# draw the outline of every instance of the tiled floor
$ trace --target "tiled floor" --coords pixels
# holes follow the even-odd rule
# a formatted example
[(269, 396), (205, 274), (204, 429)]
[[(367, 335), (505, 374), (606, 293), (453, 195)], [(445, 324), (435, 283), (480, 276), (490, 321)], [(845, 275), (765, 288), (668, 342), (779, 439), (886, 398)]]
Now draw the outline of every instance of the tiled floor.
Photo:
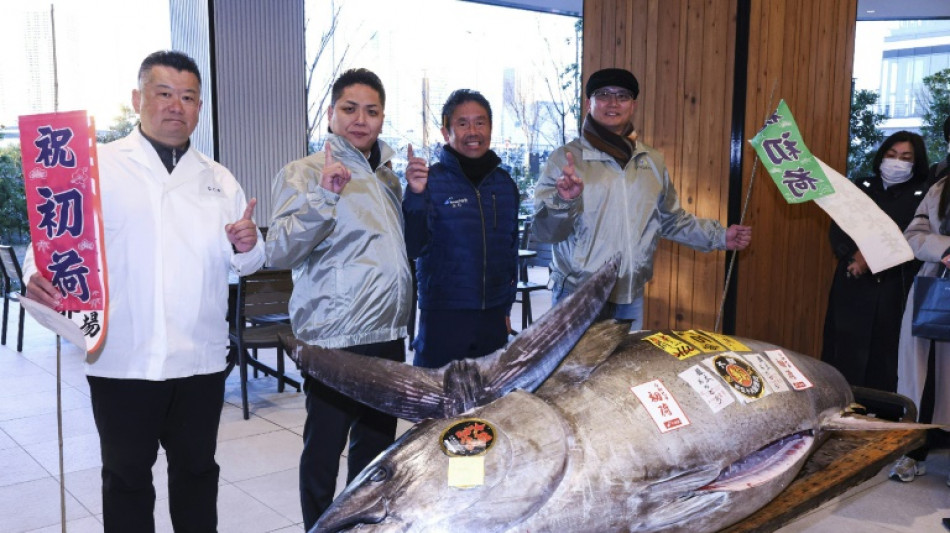
[[(305, 417), (302, 392), (277, 393), (273, 378), (250, 379), (251, 420), (244, 421), (240, 409), (240, 389), (236, 371), (228, 381), (217, 456), (221, 469), (219, 500), (219, 530), (223, 533), (253, 533), (302, 531), (302, 522), (297, 490), (297, 464), (302, 445), (300, 436)], [(0, 349), (0, 533), (60, 531), (60, 495), (58, 475), (56, 350), (54, 337), (28, 318), (23, 353), (15, 352), (15, 321), (11, 324), (13, 340)], [(948, 454), (942, 451), (932, 454), (928, 474), (907, 485), (886, 480), (886, 471), (865, 484), (780, 530), (784, 533), (907, 532), (925, 533), (945, 531), (939, 520), (950, 515), (950, 489), (945, 484), (950, 468)], [(87, 385), (77, 349), (64, 342), (62, 350), (62, 402), (64, 443), (65, 499), (67, 530), (73, 533), (102, 531), (98, 441), (89, 403)], [(168, 514), (164, 455), (153, 468), (158, 499), (155, 512), (159, 532), (172, 532)], [(549, 308), (548, 292), (534, 294), (535, 317)], [(520, 325), (519, 308), (515, 306), (513, 323)]]

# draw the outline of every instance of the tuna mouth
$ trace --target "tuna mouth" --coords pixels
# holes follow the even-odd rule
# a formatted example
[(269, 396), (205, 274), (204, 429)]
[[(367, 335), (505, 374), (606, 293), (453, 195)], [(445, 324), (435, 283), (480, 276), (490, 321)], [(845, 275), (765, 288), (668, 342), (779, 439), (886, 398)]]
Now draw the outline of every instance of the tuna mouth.
[(367, 508), (360, 510), (355, 513), (342, 516), (337, 516), (341, 513), (332, 507), (320, 518), (314, 528), (308, 533), (337, 533), (343, 531), (358, 529), (361, 525), (370, 524), (378, 524), (385, 520), (388, 516), (388, 503), (383, 500), (377, 500), (375, 504)]
[(786, 436), (771, 443), (734, 463), (724, 470), (715, 480), (699, 489), (705, 491), (738, 491), (756, 487), (766, 484), (792, 469), (808, 456), (815, 442), (815, 437), (813, 431), (807, 430)]

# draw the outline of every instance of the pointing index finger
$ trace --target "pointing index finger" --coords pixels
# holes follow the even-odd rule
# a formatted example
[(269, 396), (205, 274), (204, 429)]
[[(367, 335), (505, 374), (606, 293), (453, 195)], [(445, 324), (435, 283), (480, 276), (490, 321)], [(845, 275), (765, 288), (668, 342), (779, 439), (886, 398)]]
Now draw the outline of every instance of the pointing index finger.
[(255, 209), (257, 202), (257, 198), (252, 198), (248, 203), (244, 211), (242, 218), (242, 220), (252, 220), (253, 213)]
[(330, 141), (326, 141), (324, 146), (325, 160), (325, 165), (327, 166), (331, 165), (334, 161), (333, 162), (332, 148), (329, 142)]
[(407, 155), (407, 159), (412, 159), (414, 156), (414, 152), (411, 143), (408, 146)]

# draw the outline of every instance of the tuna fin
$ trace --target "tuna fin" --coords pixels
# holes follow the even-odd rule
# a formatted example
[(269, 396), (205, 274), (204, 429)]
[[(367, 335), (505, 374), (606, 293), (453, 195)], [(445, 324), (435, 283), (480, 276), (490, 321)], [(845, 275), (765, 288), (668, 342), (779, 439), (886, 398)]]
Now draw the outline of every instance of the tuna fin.
[(477, 361), (485, 388), (485, 394), (479, 404), (487, 403), (517, 388), (533, 392), (548, 378), (597, 318), (614, 286), (619, 268), (619, 254), (601, 268), (575, 291), (515, 338), (507, 347)]
[(500, 397), (517, 388), (533, 392), (549, 376), (597, 317), (613, 287), (619, 267), (619, 256), (610, 261), (568, 297), (515, 338), (507, 347), (480, 359), (455, 361), (439, 369), (426, 369), (338, 350), (307, 345), (293, 338), (282, 339), (291, 357), (303, 371), (345, 395), (388, 414), (413, 421), (456, 416)]
[(305, 344), (292, 337), (281, 337), (289, 355), (298, 365), (302, 371), (343, 394), (385, 413), (412, 421), (440, 417), (444, 401), (442, 369), (429, 369), (410, 366), (404, 363), (366, 356), (336, 349), (327, 349)]
[(845, 413), (828, 417), (822, 420), (821, 426), (822, 430), (842, 430), (867, 431), (913, 430), (942, 429), (950, 429), (946, 426), (935, 424), (928, 424), (897, 422), (855, 414), (849, 414)]
[(589, 328), (557, 369), (554, 374), (545, 384), (544, 393), (546, 397), (556, 397), (586, 380), (591, 373), (605, 360), (611, 355), (622, 342), (630, 336), (630, 322), (620, 322), (612, 320), (597, 322)]

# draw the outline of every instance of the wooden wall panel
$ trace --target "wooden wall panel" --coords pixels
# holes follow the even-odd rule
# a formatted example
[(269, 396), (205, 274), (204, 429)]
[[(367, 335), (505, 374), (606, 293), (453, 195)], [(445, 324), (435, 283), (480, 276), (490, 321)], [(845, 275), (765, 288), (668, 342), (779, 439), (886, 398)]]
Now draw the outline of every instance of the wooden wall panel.
[[(601, 68), (620, 67), (629, 69), (637, 76), (641, 89), (634, 123), (641, 140), (663, 153), (670, 174), (684, 208), (700, 216), (725, 220), (728, 206), (729, 140), (732, 89), (735, 22), (735, 3), (717, 0), (586, 0), (585, 5), (584, 77)], [(647, 327), (712, 328), (718, 311), (725, 271), (725, 254), (718, 252), (706, 254), (664, 241), (658, 249), (654, 266), (654, 279), (647, 286), (646, 305)]]
[[(752, 2), (746, 112), (746, 138), (751, 137), (760, 127), (765, 116), (781, 99), (785, 99), (796, 118), (805, 140), (812, 152), (835, 169), (844, 172), (846, 163), (856, 0), (774, 0), (767, 2)], [(763, 167), (755, 172), (750, 212), (746, 220), (755, 227), (754, 245), (740, 259), (741, 272), (738, 291), (737, 332), (777, 343), (819, 357), (823, 324), (834, 261), (827, 238), (829, 219), (814, 203), (791, 205), (784, 202)], [(749, 186), (754, 154), (748, 149), (744, 159), (744, 188)]]
[[(729, 161), (738, 2), (722, 0), (585, 0), (584, 13), (583, 79), (597, 69), (616, 66), (630, 69), (639, 79), (642, 89), (634, 122), (642, 140), (662, 152), (685, 210), (726, 223), (729, 206)], [(833, 167), (843, 171), (846, 158), (856, 0), (754, 0), (749, 3), (750, 30), (746, 70), (745, 139), (754, 136), (768, 112), (783, 98), (788, 102), (813, 153)], [(740, 255), (737, 267), (736, 333), (781, 344), (808, 354), (818, 355), (828, 290), (834, 263), (827, 240), (828, 217), (813, 204), (790, 206), (784, 202), (765, 171), (757, 170), (745, 222), (754, 226), (753, 245)], [(646, 328), (713, 328), (719, 308), (726, 270), (726, 253), (703, 254), (665, 241), (656, 254), (654, 278), (647, 288)], [(747, 145), (743, 153), (743, 199), (752, 175), (754, 153)]]

